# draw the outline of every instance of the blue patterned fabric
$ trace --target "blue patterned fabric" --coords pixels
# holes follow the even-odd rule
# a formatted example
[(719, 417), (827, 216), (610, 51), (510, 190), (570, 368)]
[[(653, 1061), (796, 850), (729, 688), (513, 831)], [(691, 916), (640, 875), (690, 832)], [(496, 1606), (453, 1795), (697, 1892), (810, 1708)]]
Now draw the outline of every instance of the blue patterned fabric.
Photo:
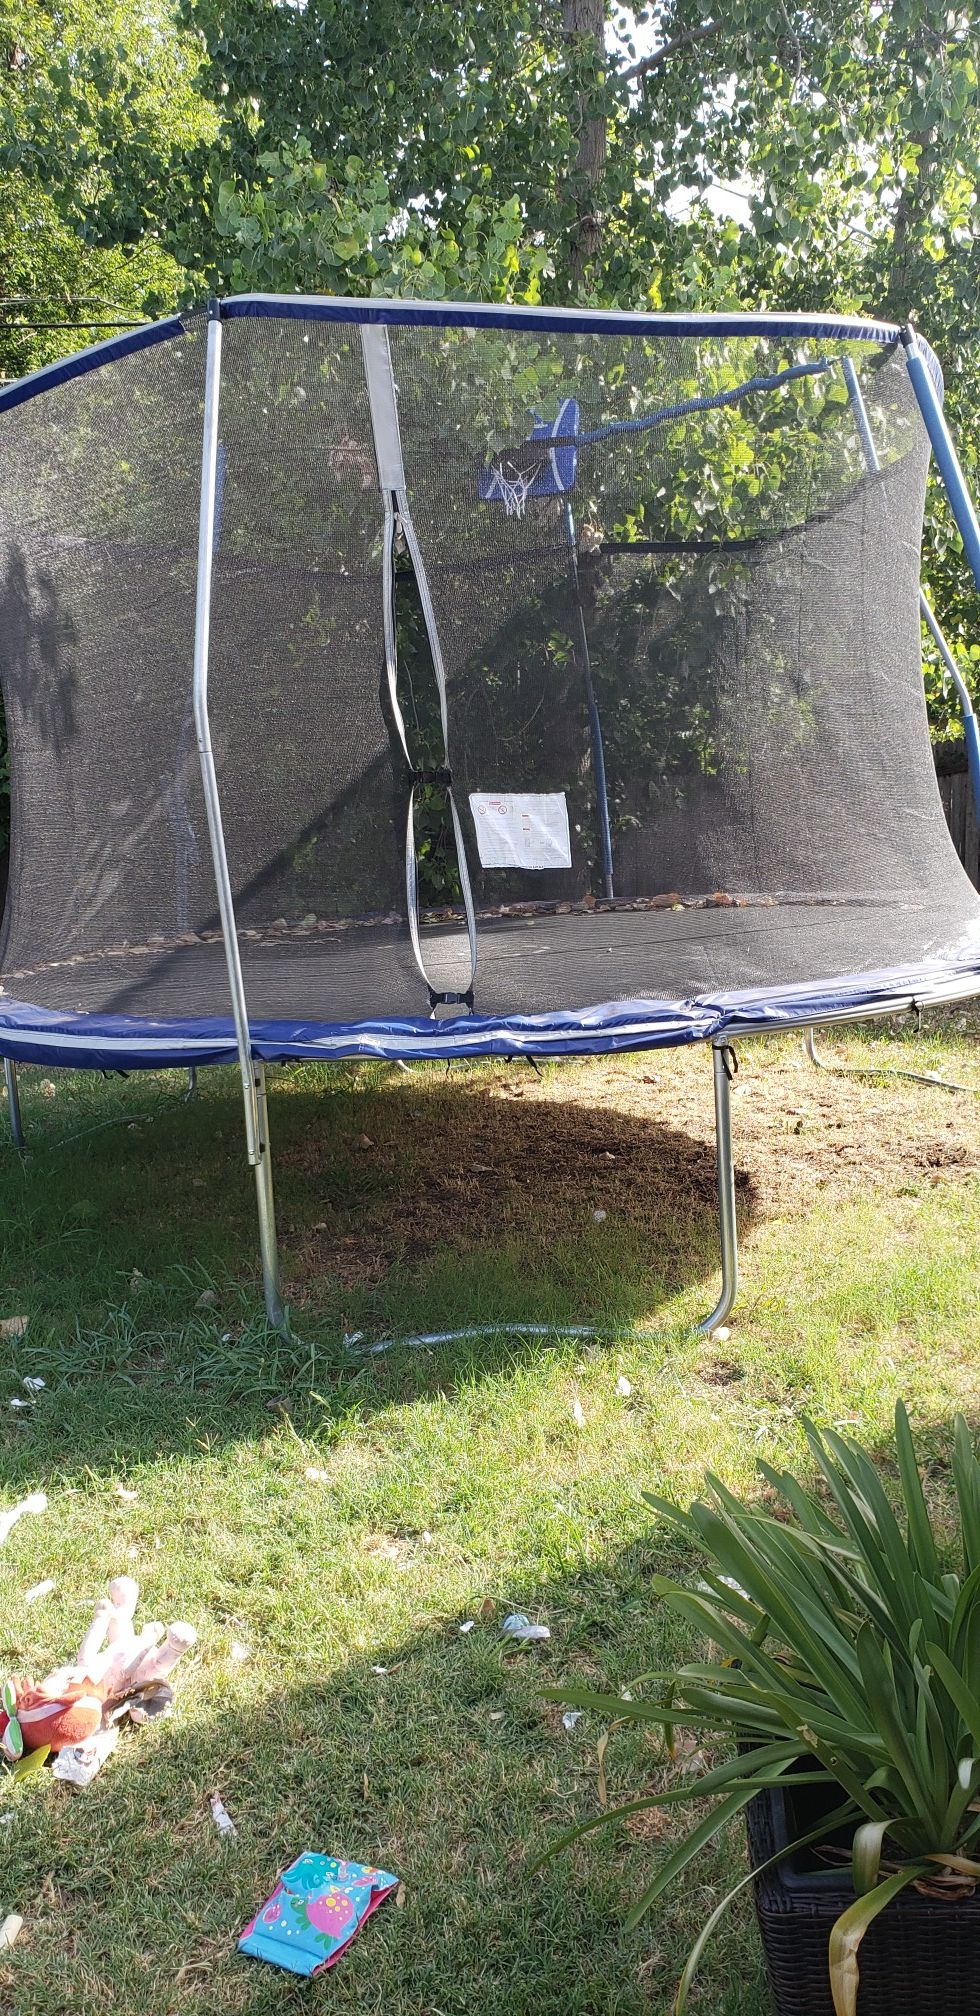
[(245, 1929), (238, 1943), (240, 1951), (307, 1978), (333, 1965), (354, 1938), (366, 1919), (397, 1886), (399, 1878), (381, 1869), (315, 1853), (304, 1853), (284, 1872), (272, 1894)]

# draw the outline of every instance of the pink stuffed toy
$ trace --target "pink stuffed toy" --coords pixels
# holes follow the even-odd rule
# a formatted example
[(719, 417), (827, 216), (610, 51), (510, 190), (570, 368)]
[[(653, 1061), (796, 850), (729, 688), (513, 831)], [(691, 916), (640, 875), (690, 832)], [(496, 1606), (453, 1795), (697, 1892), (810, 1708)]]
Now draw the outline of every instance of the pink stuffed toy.
[(195, 1644), (197, 1633), (186, 1623), (150, 1624), (137, 1633), (134, 1623), (139, 1587), (131, 1577), (123, 1576), (109, 1584), (108, 1597), (100, 1602), (73, 1664), (56, 1669), (37, 1685), (22, 1675), (13, 1676), (4, 1691), (14, 1711), (0, 1707), (0, 1749), (8, 1759), (45, 1746), (54, 1751), (83, 1744), (129, 1709), (143, 1707), (148, 1715), (153, 1702), (158, 1713), (172, 1698), (165, 1679), (184, 1652)]

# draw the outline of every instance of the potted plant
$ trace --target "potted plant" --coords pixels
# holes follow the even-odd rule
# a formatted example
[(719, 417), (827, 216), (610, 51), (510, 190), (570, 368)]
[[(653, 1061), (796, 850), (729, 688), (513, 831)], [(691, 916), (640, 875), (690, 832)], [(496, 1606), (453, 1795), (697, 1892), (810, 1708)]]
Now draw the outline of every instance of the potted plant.
[(680, 2016), (703, 1949), (735, 1894), (752, 1882), (777, 2016), (858, 2016), (865, 2016), (980, 2011), (980, 1722), (980, 1466), (965, 1421), (956, 1420), (952, 1464), (958, 1529), (948, 1545), (937, 1536), (927, 1508), (905, 1408), (898, 1405), (894, 1445), (900, 1502), (896, 1513), (874, 1464), (851, 1439), (806, 1425), (807, 1442), (821, 1476), (817, 1492), (760, 1462), (766, 1491), (745, 1504), (709, 1475), (705, 1498), (686, 1512), (653, 1496), (647, 1500), (697, 1552), (703, 1564), (692, 1584), (656, 1577), (655, 1591), (711, 1643), (709, 1658), (645, 1680), (633, 1700), (572, 1688), (550, 1690), (553, 1699), (661, 1727), (671, 1753), (674, 1729), (684, 1725), (734, 1746), (731, 1757), (697, 1778), (604, 1812), (563, 1836), (548, 1855), (595, 1827), (650, 1807), (710, 1800), (706, 1816), (659, 1867), (629, 1916), (634, 1924), (720, 1830), (747, 1813), (751, 1868), (704, 1923), (683, 1971), (674, 2008)]

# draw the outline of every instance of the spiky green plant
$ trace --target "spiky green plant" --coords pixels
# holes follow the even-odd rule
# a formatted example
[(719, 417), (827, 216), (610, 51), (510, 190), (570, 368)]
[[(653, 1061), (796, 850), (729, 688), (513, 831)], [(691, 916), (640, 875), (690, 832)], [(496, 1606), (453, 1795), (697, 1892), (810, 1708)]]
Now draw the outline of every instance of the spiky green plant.
[[(790, 1843), (773, 1861), (851, 1828), (854, 1901), (834, 1924), (829, 1943), (830, 1976), (836, 2016), (855, 2016), (859, 1983), (858, 1950), (867, 1927), (903, 1888), (931, 1878), (972, 1890), (980, 1871), (980, 1465), (965, 1421), (955, 1420), (952, 1469), (958, 1508), (959, 1540), (944, 1563), (926, 1504), (906, 1409), (899, 1403), (894, 1424), (901, 1507), (896, 1517), (875, 1466), (853, 1440), (806, 1424), (807, 1442), (826, 1486), (822, 1502), (789, 1473), (758, 1465), (779, 1506), (742, 1502), (709, 1474), (705, 1499), (686, 1511), (652, 1496), (647, 1501), (707, 1559), (693, 1587), (657, 1577), (656, 1593), (718, 1648), (719, 1656), (635, 1683), (645, 1691), (632, 1701), (575, 1688), (550, 1690), (554, 1699), (664, 1728), (669, 1749), (676, 1725), (739, 1742), (739, 1753), (699, 1778), (602, 1813), (561, 1837), (549, 1855), (591, 1829), (647, 1808), (710, 1798), (708, 1815), (661, 1865), (629, 1914), (632, 1925), (764, 1787), (825, 1785), (829, 1807), (820, 1827)], [(704, 1924), (680, 1978), (675, 2007), (680, 2016), (703, 1949), (733, 1897), (752, 1880), (751, 1873), (737, 1883)]]

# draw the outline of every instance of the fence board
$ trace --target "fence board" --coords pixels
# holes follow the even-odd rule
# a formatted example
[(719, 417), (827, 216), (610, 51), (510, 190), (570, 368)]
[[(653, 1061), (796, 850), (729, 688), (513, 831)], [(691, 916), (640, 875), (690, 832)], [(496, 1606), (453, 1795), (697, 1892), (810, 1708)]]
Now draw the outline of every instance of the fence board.
[(974, 885), (980, 889), (980, 833), (968, 773), (964, 770), (958, 770), (948, 774), (939, 774), (938, 783), (947, 821), (956, 851)]

